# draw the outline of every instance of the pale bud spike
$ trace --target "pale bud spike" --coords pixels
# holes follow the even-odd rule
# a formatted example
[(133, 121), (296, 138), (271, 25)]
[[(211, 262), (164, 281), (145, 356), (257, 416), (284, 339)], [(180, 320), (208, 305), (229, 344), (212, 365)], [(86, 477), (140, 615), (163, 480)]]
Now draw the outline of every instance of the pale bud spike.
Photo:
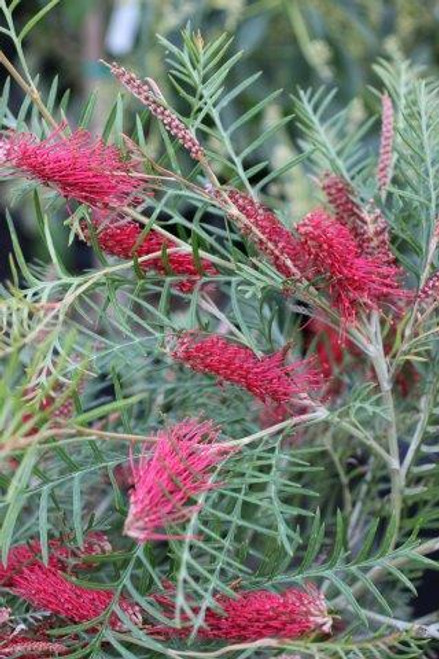
[(163, 125), (166, 130), (181, 143), (193, 159), (200, 160), (204, 158), (204, 149), (192, 133), (175, 114), (175, 113), (166, 106), (163, 95), (155, 82), (149, 78), (142, 80), (133, 73), (113, 61), (110, 69), (115, 78), (132, 94), (146, 106), (150, 111)]
[(394, 133), (394, 112), (392, 102), (389, 95), (386, 93), (381, 96), (382, 108), (382, 124), (377, 175), (379, 189), (383, 191), (387, 188), (390, 182), (391, 176)]

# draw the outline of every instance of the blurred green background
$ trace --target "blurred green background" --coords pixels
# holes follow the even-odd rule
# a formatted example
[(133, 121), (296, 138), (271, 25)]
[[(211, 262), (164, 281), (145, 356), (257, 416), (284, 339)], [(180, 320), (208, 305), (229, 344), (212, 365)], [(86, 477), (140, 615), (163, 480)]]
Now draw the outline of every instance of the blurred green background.
[[(407, 57), (435, 71), (439, 57), (439, 2), (434, 0), (282, 0), (61, 0), (30, 35), (27, 45), (28, 54), (34, 58), (36, 70), (51, 65), (62, 73), (65, 83), (84, 90), (96, 82), (100, 72), (95, 61), (100, 57), (114, 57), (137, 69), (139, 73), (163, 80), (165, 69), (163, 51), (157, 43), (156, 34), (162, 34), (172, 41), (179, 39), (179, 31), (189, 23), (208, 40), (225, 31), (234, 36), (234, 50), (246, 50), (247, 55), (236, 74), (241, 78), (259, 69), (264, 73), (254, 91), (255, 97), (281, 87), (291, 91), (297, 84), (304, 86), (328, 83), (338, 85), (345, 101), (359, 93), (371, 79), (371, 63), (381, 56)], [(22, 0), (17, 11), (18, 20), (26, 20), (48, 2)]]

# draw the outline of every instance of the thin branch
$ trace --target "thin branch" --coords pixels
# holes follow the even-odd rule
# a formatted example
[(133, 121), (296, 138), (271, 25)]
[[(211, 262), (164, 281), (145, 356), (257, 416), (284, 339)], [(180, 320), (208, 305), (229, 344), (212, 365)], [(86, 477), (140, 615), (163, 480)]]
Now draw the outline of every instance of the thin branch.
[(393, 463), (392, 458), (387, 451), (378, 444), (369, 434), (353, 425), (348, 421), (335, 418), (336, 423), (368, 447), (372, 451), (378, 455), (388, 466), (390, 468)]
[(360, 542), (364, 536), (364, 518), (366, 514), (365, 509), (365, 501), (368, 494), (372, 479), (374, 474), (373, 470), (375, 458), (371, 456), (368, 464), (368, 468), (364, 477), (357, 495), (356, 496), (356, 503), (349, 520), (348, 529), (348, 538), (349, 546), (351, 549), (356, 547), (358, 542)]
[[(403, 335), (403, 339), (396, 355), (393, 361), (393, 365), (390, 374), (391, 378), (393, 379), (400, 363), (401, 358), (409, 348), (413, 335), (417, 327), (422, 325), (424, 317), (418, 318), (419, 305), (420, 301), (418, 296), (417, 296), (411, 309), (409, 318)], [(434, 228), (427, 248), (427, 252), (418, 287), (418, 292), (423, 288), (428, 278), (431, 266), (434, 259), (438, 243), (439, 236), (437, 234), (437, 228)], [(436, 226), (439, 222), (439, 217), (436, 221)]]
[(394, 618), (378, 614), (368, 610), (362, 609), (362, 610), (366, 617), (381, 624), (385, 624), (401, 631), (408, 631), (415, 636), (419, 638), (430, 638), (439, 639), (439, 624), (425, 625), (416, 623), (416, 621), (412, 622), (407, 622)]
[(217, 650), (209, 652), (172, 650), (168, 650), (168, 654), (176, 659), (180, 659), (182, 657), (190, 657), (204, 659), (208, 659), (223, 656), (232, 652), (236, 652), (241, 650), (252, 649), (256, 650), (269, 647), (276, 648), (285, 646), (288, 642), (271, 638), (262, 639), (249, 643), (241, 643), (229, 645)]
[[(369, 587), (366, 582), (370, 580), (375, 583), (388, 576), (390, 567), (402, 567), (413, 561), (413, 554), (421, 556), (427, 556), (439, 550), (439, 536), (412, 548), (410, 556), (401, 556), (392, 560), (387, 561), (384, 565), (377, 566), (368, 571), (365, 576), (367, 578), (359, 580), (349, 589), (351, 593), (356, 599), (368, 591)], [(342, 593), (330, 603), (335, 608), (339, 608), (343, 606), (345, 602), (345, 597)]]
[[(120, 264), (106, 267), (83, 276), (67, 279), (66, 282), (71, 283), (72, 287), (62, 300), (57, 303), (53, 308), (49, 308), (49, 313), (45, 314), (40, 324), (35, 327), (34, 329), (21, 339), (21, 343), (17, 343), (1, 350), (0, 356), (11, 354), (19, 347), (29, 344), (38, 339), (42, 330), (53, 321), (57, 320), (59, 324), (66, 316), (69, 309), (78, 298), (108, 275), (133, 268), (133, 261), (128, 260)], [(162, 253), (157, 251), (150, 254), (139, 257), (138, 260), (139, 264), (162, 257)], [(182, 251), (181, 246), (168, 248), (168, 253), (178, 253)], [(30, 309), (36, 310), (39, 306), (29, 302)], [(183, 251), (187, 251), (187, 245), (183, 243), (186, 249)], [(42, 309), (46, 310), (48, 308), (44, 305)]]
[(391, 460), (389, 466), (391, 485), (391, 491), (392, 513), (396, 521), (392, 543), (393, 547), (396, 542), (401, 518), (403, 485), (400, 462), (395, 408), (392, 390), (392, 383), (384, 350), (379, 317), (377, 312), (373, 312), (371, 320), (371, 341), (375, 348), (375, 351), (371, 358), (388, 416), (388, 424), (387, 433), (388, 449)]
[(293, 427), (299, 425), (309, 424), (314, 422), (318, 422), (323, 420), (329, 416), (329, 412), (324, 408), (318, 408), (317, 411), (291, 418), (270, 427), (247, 436), (243, 438), (228, 441), (223, 444), (226, 446), (240, 447), (274, 434)]
[(349, 484), (349, 479), (341, 461), (334, 448), (333, 443), (332, 433), (330, 432), (325, 440), (325, 445), (329, 455), (331, 458), (337, 473), (341, 486), (342, 491), (344, 512), (349, 518), (352, 513), (353, 504)]
[(39, 444), (43, 447), (47, 447), (42, 442), (56, 438), (62, 439), (67, 438), (63, 443), (70, 443), (77, 441), (96, 439), (112, 441), (126, 441), (131, 442), (154, 443), (157, 439), (151, 436), (112, 432), (95, 429), (77, 425), (69, 427), (52, 427), (46, 428), (34, 434), (23, 436), (13, 436), (6, 442), (0, 445), (0, 458), (12, 452), (19, 451), (32, 445)]
[(408, 450), (403, 461), (401, 471), (401, 475), (404, 483), (413, 460), (422, 441), (428, 422), (431, 404), (432, 392), (421, 397), (420, 404), (419, 403), (420, 410), (420, 414), (417, 425)]
[(211, 298), (205, 293), (203, 297), (200, 297), (199, 302), (199, 306), (206, 311), (212, 315), (220, 321), (223, 327), (227, 327), (229, 331), (235, 335), (239, 340), (246, 343), (246, 339), (243, 333), (239, 331), (231, 321), (227, 317), (217, 306)]
[(42, 116), (49, 125), (57, 131), (59, 129), (59, 125), (50, 113), (44, 104), (38, 91), (33, 83), (28, 84), (2, 50), (0, 50), (0, 61), (17, 83), (30, 98), (39, 111)]
[[(159, 225), (154, 222), (154, 231), (167, 238), (186, 252), (193, 253), (193, 249), (189, 244), (175, 236)], [(197, 250), (200, 256), (210, 260), (213, 263), (215, 263), (230, 270), (236, 271), (236, 264), (222, 259), (203, 250)], [(145, 225), (149, 223), (150, 218), (146, 217), (137, 211), (129, 207), (125, 207), (120, 211)]]

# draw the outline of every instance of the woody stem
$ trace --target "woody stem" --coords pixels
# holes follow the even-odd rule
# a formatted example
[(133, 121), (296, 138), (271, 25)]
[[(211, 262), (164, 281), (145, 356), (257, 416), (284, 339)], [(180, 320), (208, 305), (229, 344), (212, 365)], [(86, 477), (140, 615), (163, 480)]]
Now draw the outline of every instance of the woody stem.
[(52, 116), (44, 104), (38, 91), (32, 81), (28, 84), (2, 50), (0, 50), (0, 61), (13, 78), (23, 90), (31, 99), (34, 104), (38, 109), (40, 113), (47, 123), (55, 129), (59, 128), (58, 124)]

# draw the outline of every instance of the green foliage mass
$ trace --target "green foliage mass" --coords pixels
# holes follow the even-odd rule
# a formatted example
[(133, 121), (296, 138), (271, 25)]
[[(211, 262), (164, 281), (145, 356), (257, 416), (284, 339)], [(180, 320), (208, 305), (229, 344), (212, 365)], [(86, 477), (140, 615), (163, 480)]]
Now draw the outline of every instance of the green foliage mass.
[[(330, 322), (357, 347), (346, 351), (332, 373), (341, 385), (319, 412), (260, 428), (266, 411), (246, 392), (228, 385), (220, 387), (208, 375), (192, 373), (169, 357), (169, 343), (184, 330), (222, 331), (262, 355), (291, 344), (296, 357), (312, 354), (315, 346), (305, 338), (308, 319), (331, 310), (323, 293), (314, 291), (286, 293), (282, 277), (235, 228), (206, 194), (210, 183), (201, 163), (194, 163), (150, 115), (121, 93), (107, 116), (102, 136), (126, 149), (123, 132), (139, 147), (145, 173), (161, 183), (157, 194), (147, 197), (138, 221), (174, 232), (193, 251), (195, 260), (208, 253), (221, 275), (203, 277), (189, 296), (177, 290), (178, 277), (141, 271), (138, 260), (120, 261), (106, 257), (94, 239), (97, 265), (80, 275), (68, 269), (56, 223), (64, 222), (72, 240), (91, 211), (83, 205), (72, 210), (55, 194), (35, 183), (16, 181), (7, 218), (13, 242), (12, 279), (1, 289), (0, 480), (0, 545), (4, 562), (12, 545), (40, 538), (42, 559), (47, 561), (50, 539), (67, 535), (79, 547), (89, 529), (107, 531), (114, 548), (110, 554), (87, 558), (93, 568), (83, 579), (85, 585), (112, 587), (115, 599), (98, 622), (67, 627), (60, 621), (52, 634), (76, 634), (69, 657), (278, 657), (362, 659), (429, 656), (439, 636), (436, 610), (427, 621), (413, 619), (412, 603), (422, 576), (437, 564), (428, 557), (437, 547), (439, 492), (436, 431), (439, 406), (435, 307), (423, 317), (414, 303), (397, 316), (362, 313), (355, 328), (343, 326), (334, 311)], [(406, 285), (416, 292), (439, 266), (435, 246), (439, 181), (438, 84), (404, 62), (390, 64), (381, 59), (375, 68), (376, 89), (367, 99), (376, 112), (360, 122), (324, 88), (282, 97), (282, 112), (271, 111), (282, 95), (274, 90), (238, 113), (242, 101), (259, 82), (258, 72), (239, 78), (245, 56), (234, 52), (227, 35), (205, 42), (188, 28), (179, 42), (160, 38), (183, 121), (205, 146), (209, 164), (218, 179), (268, 203), (290, 229), (304, 210), (287, 192), (293, 181), (306, 184), (305, 203), (324, 203), (319, 187), (308, 182), (329, 169), (351, 183), (362, 205), (373, 199), (390, 225), (393, 250), (406, 272)], [(216, 487), (202, 494), (189, 520), (169, 530), (183, 537), (138, 545), (121, 533), (128, 508), (127, 488), (120, 475), (129, 464), (129, 446), (138, 455), (143, 438), (185, 417), (206, 415), (221, 426), (221, 439), (242, 446), (212, 476)], [(336, 621), (332, 635), (297, 640), (267, 639), (260, 643), (226, 647), (226, 643), (201, 643), (196, 635), (218, 594), (233, 595), (236, 582), (249, 590), (302, 586), (311, 581), (323, 591)], [(176, 584), (175, 627), (186, 617), (194, 628), (190, 640), (162, 641), (137, 626), (117, 605), (121, 595), (132, 597), (151, 624), (164, 621), (153, 595), (167, 579)], [(376, 117), (383, 88), (390, 93), (396, 112), (392, 183), (383, 195), (377, 185)], [(47, 136), (50, 128), (29, 94), (16, 114), (9, 108), (9, 79), (0, 99), (1, 127)], [(32, 200), (32, 217), (45, 247), (44, 262), (26, 262), (14, 227), (16, 208)], [(21, 45), (54, 3), (49, 3), (16, 33), (13, 24), (14, 3), (0, 3), (30, 91), (40, 85), (29, 72)], [(55, 78), (42, 102), (57, 123), (68, 114), (69, 95), (60, 96)], [(4, 587), (0, 592), (18, 622), (29, 623), (41, 616)], [(254, 3), (243, 10), (259, 17), (258, 10), (300, 12), (302, 3)], [(340, 6), (319, 2), (305, 13), (342, 21)], [(79, 124), (86, 128), (93, 118), (94, 97), (83, 106)], [(286, 159), (276, 159), (276, 149), (287, 139), (294, 145)], [(114, 610), (125, 624), (125, 632), (109, 626)], [(53, 422), (65, 402), (71, 405), (70, 417)], [(365, 2), (354, 11), (371, 12)], [(206, 284), (216, 287), (214, 294), (206, 293)], [(302, 42), (304, 59), (312, 56)], [(404, 376), (409, 392), (401, 391)], [(297, 12), (291, 20), (298, 31)]]

